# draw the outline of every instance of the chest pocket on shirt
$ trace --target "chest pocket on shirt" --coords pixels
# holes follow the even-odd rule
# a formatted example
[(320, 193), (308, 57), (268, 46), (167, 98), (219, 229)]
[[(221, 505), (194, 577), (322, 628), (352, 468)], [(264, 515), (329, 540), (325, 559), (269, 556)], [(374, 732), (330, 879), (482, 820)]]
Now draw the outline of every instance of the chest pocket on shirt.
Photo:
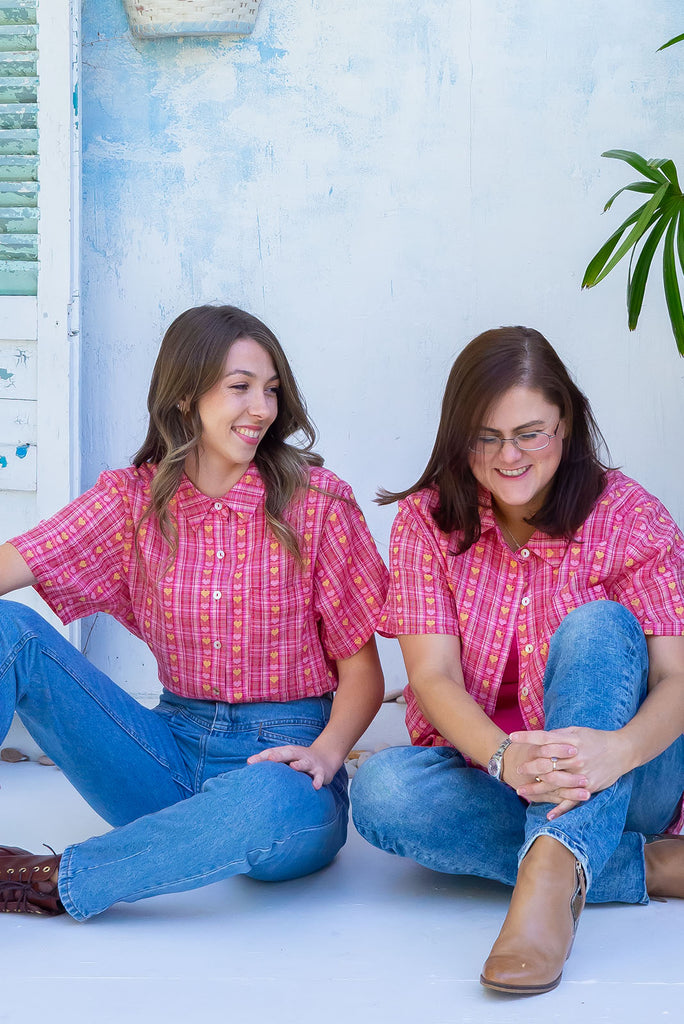
[(283, 556), (280, 546), (274, 551), (272, 542), (269, 546), (269, 557), (260, 564), (246, 566), (245, 577), (254, 624), (256, 615), (259, 622), (267, 625), (274, 616), (282, 623), (296, 621), (297, 611), (301, 615), (305, 598), (311, 595), (310, 581), (291, 557)]

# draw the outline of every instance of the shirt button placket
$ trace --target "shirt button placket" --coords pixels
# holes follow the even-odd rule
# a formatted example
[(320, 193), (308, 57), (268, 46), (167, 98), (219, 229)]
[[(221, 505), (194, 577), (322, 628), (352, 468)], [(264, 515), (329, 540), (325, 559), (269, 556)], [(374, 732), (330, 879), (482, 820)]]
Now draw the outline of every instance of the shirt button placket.
[[(211, 646), (214, 652), (222, 651), (226, 634), (226, 613), (225, 572), (223, 564), (225, 553), (221, 546), (222, 538), (226, 517), (231, 514), (222, 501), (218, 500), (213, 503), (214, 516), (213, 521), (213, 545), (210, 553), (213, 579), (213, 589), (211, 595)], [(211, 692), (213, 697), (220, 698), (227, 696), (225, 692), (225, 672), (226, 660), (223, 655), (210, 654)]]
[(243, 595), (244, 585), (244, 568), (246, 552), (246, 528), (243, 513), (237, 513), (238, 525), (236, 533), (237, 539), (235, 547), (236, 552), (232, 578), (233, 634), (232, 657), (229, 661), (232, 665), (231, 678), (227, 681), (232, 693), (232, 699), (236, 702), (243, 700), (243, 656), (244, 648), (243, 637), (245, 632)]
[[(517, 629), (519, 638), (521, 642), (529, 636), (529, 614), (527, 610), (531, 603), (531, 597), (526, 593), (520, 600)], [(515, 580), (511, 572), (511, 582), (517, 581), (519, 574), (525, 584), (524, 590), (527, 586), (528, 577), (527, 573), (530, 555), (530, 549), (523, 547), (516, 552), (517, 562), (511, 562), (511, 568), (515, 567), (517, 571)], [(521, 653), (526, 656), (532, 655), (535, 646), (528, 642), (521, 647)], [(520, 690), (520, 696), (523, 704), (527, 705), (529, 698), (528, 686), (523, 686)], [(521, 681), (526, 675), (526, 662), (519, 666), (519, 677)]]
[(209, 645), (214, 631), (215, 613), (213, 608), (211, 575), (214, 546), (214, 523), (207, 520), (204, 524), (204, 548), (205, 562), (202, 585), (200, 596), (200, 630), (202, 638), (201, 671), (201, 685), (202, 695), (208, 699), (212, 696), (212, 660)]

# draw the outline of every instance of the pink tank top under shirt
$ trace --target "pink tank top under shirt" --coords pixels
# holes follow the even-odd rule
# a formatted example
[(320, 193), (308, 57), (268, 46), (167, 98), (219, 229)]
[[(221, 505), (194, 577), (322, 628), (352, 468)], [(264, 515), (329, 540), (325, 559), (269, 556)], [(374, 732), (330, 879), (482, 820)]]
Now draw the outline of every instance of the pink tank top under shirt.
[(518, 657), (516, 644), (513, 642), (510, 649), (494, 711), (491, 719), (507, 734), (517, 730), (525, 730), (525, 724), (518, 704)]

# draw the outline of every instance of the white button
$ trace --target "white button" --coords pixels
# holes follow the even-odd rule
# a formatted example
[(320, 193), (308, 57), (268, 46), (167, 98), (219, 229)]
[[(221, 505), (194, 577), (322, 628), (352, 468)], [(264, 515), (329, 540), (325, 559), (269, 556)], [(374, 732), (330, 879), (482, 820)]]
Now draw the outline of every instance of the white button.
[(522, 548), (519, 552), (520, 556), (524, 558), (528, 558), (530, 554), (530, 550), (526, 548)]
[(222, 502), (218, 501), (216, 501), (213, 506), (216, 511), (222, 510), (223, 506)]
[(213, 643), (213, 647), (216, 649), (220, 649), (222, 645), (220, 640), (215, 640)]
[(521, 604), (526, 607), (529, 605), (531, 600), (529, 596), (526, 596), (522, 598)]
[(223, 559), (225, 556), (225, 551), (221, 550), (219, 550), (215, 553), (218, 559)]
[(527, 697), (528, 693), (528, 689), (525, 685), (521, 690), (521, 695), (523, 698)]
[(534, 648), (532, 644), (527, 644), (524, 648), (524, 652), (525, 654), (529, 654), (533, 652)]
[(222, 595), (221, 591), (216, 590), (213, 594), (214, 601), (215, 600), (219, 600), (222, 596)]

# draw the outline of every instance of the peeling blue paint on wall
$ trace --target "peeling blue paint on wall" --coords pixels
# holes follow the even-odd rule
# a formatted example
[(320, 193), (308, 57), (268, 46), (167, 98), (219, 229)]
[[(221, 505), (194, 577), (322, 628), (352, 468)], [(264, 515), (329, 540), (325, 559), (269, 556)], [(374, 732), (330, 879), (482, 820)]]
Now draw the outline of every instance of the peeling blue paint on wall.
[(256, 46), (258, 51), (263, 62), (280, 59), (284, 58), (287, 54), (287, 50), (281, 48), (275, 47), (263, 40), (256, 40)]

